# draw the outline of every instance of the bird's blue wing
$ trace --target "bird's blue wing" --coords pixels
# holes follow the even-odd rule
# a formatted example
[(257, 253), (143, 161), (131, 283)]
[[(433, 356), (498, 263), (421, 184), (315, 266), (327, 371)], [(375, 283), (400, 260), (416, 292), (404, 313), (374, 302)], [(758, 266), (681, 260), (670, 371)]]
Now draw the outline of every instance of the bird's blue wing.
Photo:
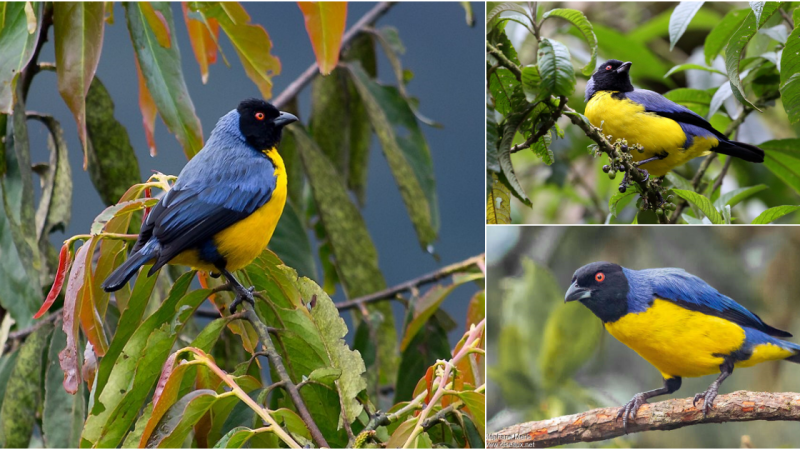
[(156, 270), (183, 251), (203, 244), (225, 229), (250, 215), (270, 200), (276, 185), (273, 165), (265, 158), (256, 157), (259, 159), (232, 161), (205, 161), (203, 171), (188, 171), (192, 175), (185, 177), (179, 175), (179, 180), (152, 210), (143, 228), (143, 236), (145, 231), (157, 239), (161, 247), (161, 252), (152, 270)]
[(673, 120), (679, 123), (684, 130), (688, 138), (696, 136), (705, 137), (712, 135), (719, 139), (727, 141), (727, 137), (718, 131), (707, 121), (701, 116), (695, 113), (689, 109), (673, 102), (661, 95), (653, 91), (640, 89), (633, 90), (635, 91), (625, 93), (625, 97), (635, 102), (644, 106), (646, 112), (650, 112)]
[(777, 337), (792, 337), (790, 333), (777, 329), (766, 324), (755, 314), (733, 300), (719, 292), (703, 280), (680, 269), (652, 269), (640, 272), (646, 272), (654, 294), (659, 298), (671, 301), (685, 308), (725, 319), (745, 327), (749, 327)]

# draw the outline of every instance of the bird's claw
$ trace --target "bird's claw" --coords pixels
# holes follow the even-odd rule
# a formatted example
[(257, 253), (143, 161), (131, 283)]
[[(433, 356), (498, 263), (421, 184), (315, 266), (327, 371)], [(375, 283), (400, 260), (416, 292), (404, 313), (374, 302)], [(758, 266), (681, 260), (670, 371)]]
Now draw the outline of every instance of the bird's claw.
[(707, 416), (710, 410), (713, 406), (713, 403), (718, 394), (717, 389), (712, 386), (707, 390), (703, 392), (699, 393), (694, 396), (693, 403), (695, 407), (697, 402), (702, 399), (703, 401), (703, 405), (702, 409), (704, 418)]
[(252, 287), (239, 289), (235, 288), (236, 297), (230, 306), (230, 312), (233, 314), (242, 302), (246, 302), (253, 306), (255, 302), (253, 292), (254, 294), (254, 286), (250, 286)]
[(616, 420), (623, 419), (623, 427), (626, 435), (628, 432), (627, 428), (628, 416), (633, 420), (635, 420), (638, 409), (643, 405), (647, 403), (646, 397), (641, 394), (637, 394), (623, 407), (621, 408), (617, 415)]

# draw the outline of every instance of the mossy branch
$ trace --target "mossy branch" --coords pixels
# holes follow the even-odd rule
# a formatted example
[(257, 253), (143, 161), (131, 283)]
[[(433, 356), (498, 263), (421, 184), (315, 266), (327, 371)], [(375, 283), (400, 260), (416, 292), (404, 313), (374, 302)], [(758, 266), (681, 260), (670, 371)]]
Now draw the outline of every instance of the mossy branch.
[[(693, 398), (674, 399), (651, 404), (645, 404), (639, 409), (636, 419), (628, 422), (627, 434), (646, 431), (675, 429), (698, 424), (763, 420), (774, 421), (800, 421), (800, 393), (770, 393), (743, 391), (739, 391), (729, 394), (717, 396), (710, 414), (703, 418), (701, 403), (699, 409), (693, 406)], [(587, 412), (540, 421), (517, 424), (495, 433), (488, 434), (487, 448), (498, 447), (543, 448), (574, 443), (600, 441), (622, 436), (626, 434), (622, 421), (617, 419), (619, 407), (593, 409)]]

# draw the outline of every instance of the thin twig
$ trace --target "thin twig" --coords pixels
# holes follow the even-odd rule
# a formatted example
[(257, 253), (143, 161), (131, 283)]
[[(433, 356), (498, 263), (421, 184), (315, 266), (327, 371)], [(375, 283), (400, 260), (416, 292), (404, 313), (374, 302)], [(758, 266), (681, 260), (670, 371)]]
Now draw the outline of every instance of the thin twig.
[[(800, 421), (800, 393), (768, 393), (741, 391), (732, 393), (718, 396), (708, 415), (704, 418), (701, 404), (699, 409), (693, 406), (693, 398), (674, 399), (651, 404), (644, 404), (639, 410), (635, 419), (628, 422), (627, 434), (655, 430), (669, 430), (697, 424), (762, 420), (775, 421)], [(622, 420), (617, 420), (618, 407), (595, 409), (587, 412), (540, 421), (517, 424), (488, 435), (487, 447), (543, 448), (580, 442), (600, 441), (622, 436), (626, 433)]]
[(511, 71), (517, 79), (519, 81), (521, 81), (521, 75), (522, 77), (521, 69), (504, 55), (501, 50), (500, 50), (491, 44), (487, 40), (486, 44), (488, 52), (492, 55), (498, 60), (499, 64)]
[(565, 106), (566, 106), (568, 100), (566, 96), (561, 96), (558, 104), (555, 110), (551, 114), (550, 118), (542, 125), (538, 132), (534, 134), (524, 142), (510, 148), (510, 153), (514, 153), (524, 149), (528, 148), (546, 134), (550, 132), (550, 130), (555, 124), (557, 119), (561, 116)]
[(259, 318), (252, 307), (245, 301), (244, 306), (245, 313), (244, 314), (245, 319), (250, 322), (255, 330), (268, 357), (276, 371), (279, 379), (283, 383), (283, 387), (291, 398), (300, 416), (308, 428), (313, 439), (319, 447), (330, 447), (317, 425), (311, 416), (296, 386), (290, 377), (283, 363), (280, 355), (277, 351), (272, 341), (268, 328)]
[(778, 10), (782, 17), (787, 23), (789, 26), (790, 30), (794, 30), (794, 22), (791, 16), (789, 13), (781, 8), (778, 9)]
[(455, 273), (460, 272), (474, 265), (478, 265), (485, 260), (485, 253), (450, 265), (438, 270), (408, 281), (372, 294), (345, 301), (334, 304), (340, 311), (356, 307), (362, 304), (370, 303), (395, 297), (399, 294), (430, 283), (438, 281)]
[[(343, 36), (340, 48), (345, 48), (365, 27), (369, 26), (386, 13), (396, 2), (380, 2), (363, 16), (359, 20), (356, 24), (347, 31)], [(282, 92), (274, 99), (273, 104), (279, 109), (284, 106), (293, 98), (319, 73), (316, 62), (310, 66)]]

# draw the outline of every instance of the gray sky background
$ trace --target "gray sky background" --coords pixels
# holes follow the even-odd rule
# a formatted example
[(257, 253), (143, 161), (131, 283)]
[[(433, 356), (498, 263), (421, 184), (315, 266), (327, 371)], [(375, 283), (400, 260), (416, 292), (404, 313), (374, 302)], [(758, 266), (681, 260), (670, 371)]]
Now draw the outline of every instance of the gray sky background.
[[(438, 263), (421, 249), (393, 178), (376, 138), (371, 150), (366, 207), (362, 212), (379, 254), (380, 266), (390, 286), (484, 251), (484, 73), (483, 38), (484, 7), (482, 3), (473, 3), (476, 27), (466, 26), (464, 11), (457, 2), (401, 2), (377, 22), (377, 27), (390, 25), (396, 27), (407, 51), (402, 60), (404, 67), (413, 71), (415, 76), (408, 86), (408, 93), (419, 98), (422, 114), (444, 125), (443, 130), (422, 126), (433, 156), (441, 216), (440, 238), (434, 247), (442, 260)], [(115, 4), (115, 24), (106, 26), (102, 54), (97, 73), (115, 101), (115, 116), (127, 129), (139, 161), (143, 180), (155, 170), (176, 175), (187, 161), (177, 141), (159, 118), (156, 123), (157, 157), (150, 158), (142, 126), (133, 51), (122, 6)], [(236, 106), (241, 99), (259, 95), (257, 88), (246, 76), (236, 53), (221, 32), (222, 48), (231, 65), (227, 68), (221, 60), (211, 67), (208, 84), (202, 85), (199, 69), (192, 52), (179, 4), (175, 3), (173, 13), (185, 78), (206, 140), (218, 118)], [(54, 115), (62, 124), (68, 144), (73, 172), (74, 188), (72, 221), (65, 233), (55, 233), (52, 241), (57, 244), (67, 236), (87, 232), (94, 217), (103, 210), (103, 205), (88, 176), (82, 169), (82, 157), (74, 119), (58, 93), (55, 73), (43, 72), (36, 76), (29, 96), (28, 109)], [(272, 53), (281, 59), (282, 73), (273, 79), (273, 97), (278, 94), (315, 60), (299, 7), (293, 2), (248, 3), (243, 4), (254, 22), (265, 27), (273, 43)], [(458, 289), (443, 305), (462, 327), (466, 305), (476, 288), (469, 286)], [(43, 125), (30, 121), (33, 161), (47, 161), (46, 132)], [(358, 2), (348, 5), (348, 28), (375, 4)], [(379, 80), (388, 84), (396, 84), (393, 72), (379, 47)], [(306, 122), (310, 109), (310, 90), (307, 86), (300, 95), (301, 119)], [(50, 28), (50, 41), (43, 50), (40, 61), (55, 61)], [(451, 336), (451, 340), (462, 332), (460, 327)], [(334, 300), (342, 300), (342, 293), (337, 293)]]

